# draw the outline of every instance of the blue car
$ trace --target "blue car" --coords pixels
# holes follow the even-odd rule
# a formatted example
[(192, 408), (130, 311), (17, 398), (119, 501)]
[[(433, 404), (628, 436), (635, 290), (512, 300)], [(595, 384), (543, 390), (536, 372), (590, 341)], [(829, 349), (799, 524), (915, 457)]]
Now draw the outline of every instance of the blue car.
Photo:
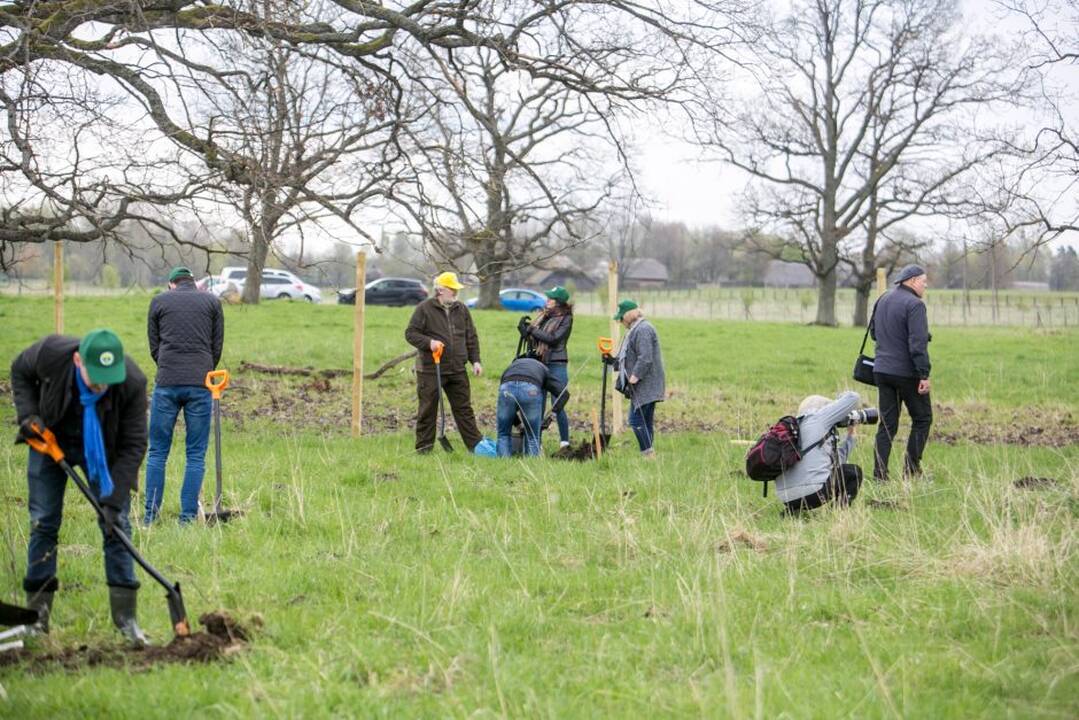
[[(530, 312), (537, 311), (545, 307), (547, 299), (543, 294), (532, 290), (516, 288), (509, 288), (500, 292), (499, 297), (502, 308), (508, 311), (519, 312)], [(478, 298), (474, 298), (466, 302), (467, 307), (473, 308), (477, 305)]]

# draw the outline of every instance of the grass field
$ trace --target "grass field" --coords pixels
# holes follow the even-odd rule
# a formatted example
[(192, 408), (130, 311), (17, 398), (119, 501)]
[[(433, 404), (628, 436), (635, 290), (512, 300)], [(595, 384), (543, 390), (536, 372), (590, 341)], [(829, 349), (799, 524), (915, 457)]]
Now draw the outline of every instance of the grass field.
[[(641, 463), (627, 433), (599, 463), (573, 464), (549, 459), (498, 461), (466, 456), (455, 434), (456, 453), (415, 456), (409, 426), (415, 395), (407, 363), (365, 386), (367, 438), (348, 438), (349, 378), (333, 378), (330, 384), (237, 371), (225, 402), (226, 505), (246, 513), (228, 526), (180, 528), (175, 522), (182, 462), (181, 436), (170, 463), (164, 522), (135, 532), (135, 542), (169, 577), (180, 580), (191, 616), (221, 608), (262, 625), (248, 648), (222, 663), (131, 669), (0, 665), (0, 717), (792, 717), (1075, 717), (1079, 712), (1076, 523), (1079, 507), (1079, 333), (1076, 329), (950, 328), (933, 332), (935, 424), (925, 462), (931, 480), (866, 487), (851, 509), (822, 511), (807, 520), (782, 519), (775, 498), (761, 499), (759, 485), (739, 477), (744, 441), (811, 391), (830, 395), (846, 387), (860, 332), (792, 325), (658, 320), (672, 397), (657, 410), (659, 460)], [(274, 303), (227, 309), (226, 368), (248, 361), (325, 369), (350, 367), (351, 308)], [(97, 530), (88, 507), (68, 496), (52, 635), (34, 651), (113, 646)], [(0, 597), (19, 602), (27, 533), (24, 448), (0, 445)], [(152, 375), (145, 339), (146, 297), (69, 300), (66, 327), (75, 334), (104, 323), (120, 332), (138, 363)], [(515, 315), (476, 312), (487, 373), (473, 387), (474, 402), (491, 436), (497, 378), (516, 346)], [(0, 390), (8, 394), (7, 361), (46, 330), (52, 313), (47, 300), (0, 298)], [(592, 348), (606, 321), (580, 317), (570, 348), (575, 434), (583, 438), (587, 409), (598, 401), (600, 365)], [(408, 309), (368, 308), (367, 370), (403, 352)], [(170, 637), (166, 605), (157, 588), (144, 581), (139, 618), (158, 643)], [(870, 466), (872, 430), (862, 430), (855, 461)], [(4, 403), (0, 423), (14, 431), (11, 403)], [(1026, 476), (1049, 479), (1029, 489), (1014, 484)]]

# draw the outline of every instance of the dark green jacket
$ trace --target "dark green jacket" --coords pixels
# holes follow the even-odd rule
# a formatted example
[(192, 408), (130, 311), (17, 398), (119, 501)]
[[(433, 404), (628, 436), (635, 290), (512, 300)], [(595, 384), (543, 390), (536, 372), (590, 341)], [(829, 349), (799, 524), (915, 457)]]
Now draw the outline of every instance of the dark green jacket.
[(435, 373), (435, 368), (430, 347), (430, 340), (440, 340), (446, 345), (441, 361), (441, 373), (446, 374), (465, 372), (468, 364), (480, 362), (480, 348), (477, 333), (468, 309), (462, 302), (455, 302), (445, 309), (436, 298), (430, 298), (417, 305), (405, 333), (405, 340), (418, 350), (416, 369), (418, 373)]

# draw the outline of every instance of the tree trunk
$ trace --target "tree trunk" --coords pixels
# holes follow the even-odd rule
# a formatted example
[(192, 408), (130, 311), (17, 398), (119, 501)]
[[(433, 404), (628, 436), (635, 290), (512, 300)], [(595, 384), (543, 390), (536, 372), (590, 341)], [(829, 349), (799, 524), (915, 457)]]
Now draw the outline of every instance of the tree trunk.
[(501, 273), (495, 273), (480, 277), (479, 298), (476, 307), (486, 309), (496, 309), (500, 308), (499, 295), (501, 288)]
[[(833, 327), (837, 326), (835, 306), (837, 283), (837, 254), (836, 241), (833, 230), (828, 229), (827, 224), (821, 238), (821, 252), (819, 257), (817, 277), (820, 284), (818, 292), (818, 303), (815, 324)], [(829, 222), (826, 212), (825, 217), (825, 223)]]
[(255, 227), (251, 231), (252, 241), (251, 250), (248, 258), (247, 271), (241, 301), (245, 304), (258, 304), (260, 298), (261, 284), (261, 273), (265, 266), (269, 245), (261, 228)]
[(872, 287), (872, 282), (861, 282), (856, 286), (855, 305), (852, 324), (856, 327), (865, 327), (868, 322), (868, 300)]

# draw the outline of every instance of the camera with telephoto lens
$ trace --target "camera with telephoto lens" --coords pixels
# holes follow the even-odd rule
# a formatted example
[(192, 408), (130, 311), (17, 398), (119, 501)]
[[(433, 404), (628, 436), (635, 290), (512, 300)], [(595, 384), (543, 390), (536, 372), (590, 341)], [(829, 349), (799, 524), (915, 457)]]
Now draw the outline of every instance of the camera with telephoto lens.
[(844, 419), (835, 425), (838, 427), (846, 427), (851, 425), (864, 424), (877, 424), (879, 420), (879, 410), (875, 408), (867, 408), (853, 411)]

